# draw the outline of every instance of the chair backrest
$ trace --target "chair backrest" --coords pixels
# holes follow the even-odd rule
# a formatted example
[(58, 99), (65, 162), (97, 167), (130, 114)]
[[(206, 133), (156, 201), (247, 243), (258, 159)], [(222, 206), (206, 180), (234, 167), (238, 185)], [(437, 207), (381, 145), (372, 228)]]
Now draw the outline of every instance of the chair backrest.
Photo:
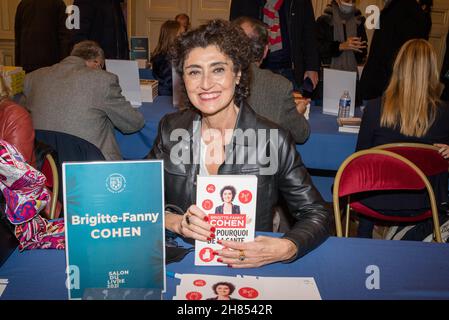
[(417, 143), (393, 143), (391, 144), (386, 144), (374, 147), (373, 149), (377, 149), (391, 151), (404, 157), (412, 162), (427, 176), (431, 176), (448, 172), (449, 168), (449, 162), (439, 154), (439, 148), (432, 145)]
[[(73, 161), (81, 162), (88, 161), (103, 161), (105, 158), (100, 149), (91, 143), (81, 138), (68, 134), (60, 132), (45, 130), (35, 130), (35, 139), (43, 142), (53, 148), (56, 152), (55, 162), (56, 162), (58, 174), (58, 179), (59, 185), (62, 185), (62, 163)], [(59, 192), (58, 198), (62, 204), (63, 198), (62, 192)]]
[[(371, 149), (357, 152), (346, 159), (340, 167), (335, 178), (333, 194), (333, 199), (335, 219), (338, 236), (342, 236), (340, 213), (339, 198), (359, 193), (372, 191), (405, 190), (417, 190), (426, 189), (428, 193), (431, 204), (432, 214), (435, 224), (435, 218), (438, 220), (436, 202), (432, 187), (425, 174), (413, 162), (398, 154), (390, 151)], [(379, 213), (377, 219), (383, 215)], [(390, 215), (387, 220), (392, 220)], [(437, 220), (438, 228), (439, 230), (439, 223)], [(403, 221), (401, 218), (397, 221)]]

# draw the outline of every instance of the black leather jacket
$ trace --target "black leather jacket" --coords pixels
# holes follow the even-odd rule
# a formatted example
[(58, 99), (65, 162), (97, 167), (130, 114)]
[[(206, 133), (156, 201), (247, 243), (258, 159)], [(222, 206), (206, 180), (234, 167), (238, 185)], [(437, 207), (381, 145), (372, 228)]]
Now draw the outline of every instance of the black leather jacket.
[[(235, 129), (267, 129), (278, 129), (278, 138), (273, 138), (267, 142), (259, 140), (256, 148), (248, 147), (249, 139), (244, 141), (238, 141), (234, 135), (230, 147), (226, 148), (226, 162), (220, 166), (218, 171), (220, 175), (257, 175), (258, 181), (256, 219), (256, 231), (272, 231), (272, 209), (278, 203), (279, 193), (283, 196), (296, 222), (290, 231), (286, 233), (284, 237), (295, 242), (298, 248), (298, 253), (296, 257), (302, 256), (321, 244), (330, 234), (331, 216), (325, 207), (321, 196), (312, 183), (311, 179), (296, 149), (290, 134), (273, 123), (258, 115), (246, 104), (241, 105)], [(148, 158), (164, 160), (165, 178), (165, 198), (166, 204), (176, 205), (184, 211), (191, 205), (196, 203), (196, 178), (199, 172), (200, 114), (194, 110), (190, 109), (167, 115), (160, 121), (157, 138)], [(176, 155), (171, 158), (179, 162), (184, 151), (184, 158), (192, 161), (197, 159), (196, 164), (176, 164), (171, 160), (170, 155), (172, 149)], [(173, 130), (180, 128), (187, 130), (182, 138), (178, 137), (172, 137), (173, 142), (169, 140)], [(232, 154), (239, 155), (245, 154), (245, 159), (251, 159), (254, 155), (258, 161), (236, 161)], [(265, 151), (273, 156), (273, 161), (269, 164), (261, 158)], [(272, 175), (263, 174), (270, 170), (270, 166), (278, 166)]]

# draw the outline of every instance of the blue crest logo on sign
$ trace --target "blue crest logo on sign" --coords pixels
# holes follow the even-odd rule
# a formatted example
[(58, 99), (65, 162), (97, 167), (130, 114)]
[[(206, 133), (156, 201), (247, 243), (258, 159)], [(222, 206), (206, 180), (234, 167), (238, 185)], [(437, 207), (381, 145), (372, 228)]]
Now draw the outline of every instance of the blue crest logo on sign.
[(106, 181), (106, 186), (109, 191), (113, 193), (119, 193), (123, 191), (126, 187), (126, 181), (125, 177), (120, 174), (116, 173), (109, 175)]

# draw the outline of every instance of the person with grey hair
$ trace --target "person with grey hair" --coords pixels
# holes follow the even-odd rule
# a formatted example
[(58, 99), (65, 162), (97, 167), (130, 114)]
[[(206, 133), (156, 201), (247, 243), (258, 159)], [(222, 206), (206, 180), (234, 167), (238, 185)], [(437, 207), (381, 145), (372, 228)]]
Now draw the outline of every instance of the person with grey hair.
[(293, 86), (286, 78), (267, 69), (259, 68), (268, 53), (269, 48), (268, 43), (268, 33), (267, 26), (262, 22), (256, 19), (249, 17), (239, 17), (233, 21), (234, 24), (241, 27), (250, 40), (252, 55), (252, 63), (250, 67), (251, 76), (250, 91), (250, 95), (247, 99), (248, 104), (259, 114), (276, 123), (290, 131), (296, 143), (304, 143), (308, 138), (310, 134), (310, 127), (308, 122), (304, 116), (308, 100), (302, 99), (296, 105), (293, 95)]
[(124, 133), (133, 133), (141, 129), (144, 125), (144, 119), (141, 113), (134, 109), (121, 93), (121, 90), (117, 76), (102, 69), (104, 61), (104, 53), (100, 46), (92, 41), (84, 41), (75, 45), (70, 56), (55, 65), (37, 70), (26, 76), (24, 87), (25, 104), (31, 112), (35, 129), (47, 130), (67, 133), (81, 138), (93, 144), (99, 148), (107, 160), (122, 160), (121, 152), (115, 139), (114, 127)]
[(103, 69), (104, 66), (105, 56), (103, 49), (94, 41), (86, 40), (75, 45), (71, 51), (71, 55), (79, 57), (85, 60), (88, 67), (99, 69)]

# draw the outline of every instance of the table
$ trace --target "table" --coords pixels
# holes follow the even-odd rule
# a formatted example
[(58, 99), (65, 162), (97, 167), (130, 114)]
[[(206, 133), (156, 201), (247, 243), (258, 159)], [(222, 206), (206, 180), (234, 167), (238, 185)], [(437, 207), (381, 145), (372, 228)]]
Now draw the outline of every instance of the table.
[[(278, 263), (255, 269), (238, 270), (225, 267), (194, 267), (193, 262), (193, 253), (189, 253), (181, 262), (167, 265), (167, 271), (178, 273), (192, 273), (230, 276), (241, 275), (288, 277), (314, 277), (323, 299), (449, 299), (449, 248), (447, 244), (350, 238), (339, 238), (331, 237), (315, 250), (291, 264)], [(0, 279), (9, 279), (9, 284), (1, 299), (67, 299), (67, 292), (65, 286), (65, 251), (49, 250), (36, 250), (22, 253), (15, 252), (0, 269)], [(378, 267), (380, 289), (367, 289), (366, 282), (372, 273), (368, 270)], [(179, 282), (177, 279), (167, 278), (167, 291), (164, 299), (171, 299)]]
[[(340, 165), (348, 156), (354, 152), (357, 139), (357, 135), (350, 133), (342, 133), (338, 132), (338, 127), (335, 116), (326, 115), (322, 114), (322, 107), (312, 106), (310, 114), (311, 135), (307, 142), (302, 145), (297, 145), (297, 149), (300, 153), (307, 168), (331, 171), (313, 175), (313, 181), (322, 194), (326, 201), (332, 201), (331, 190), (331, 186), (333, 182), (334, 176)], [(172, 96), (158, 96), (153, 103), (144, 103), (138, 110), (144, 115), (145, 121), (145, 126), (140, 132), (128, 135), (125, 135), (116, 130), (116, 138), (124, 158), (130, 160), (140, 159), (145, 158), (149, 152), (156, 137), (159, 120), (166, 114), (178, 111), (172, 106)]]

